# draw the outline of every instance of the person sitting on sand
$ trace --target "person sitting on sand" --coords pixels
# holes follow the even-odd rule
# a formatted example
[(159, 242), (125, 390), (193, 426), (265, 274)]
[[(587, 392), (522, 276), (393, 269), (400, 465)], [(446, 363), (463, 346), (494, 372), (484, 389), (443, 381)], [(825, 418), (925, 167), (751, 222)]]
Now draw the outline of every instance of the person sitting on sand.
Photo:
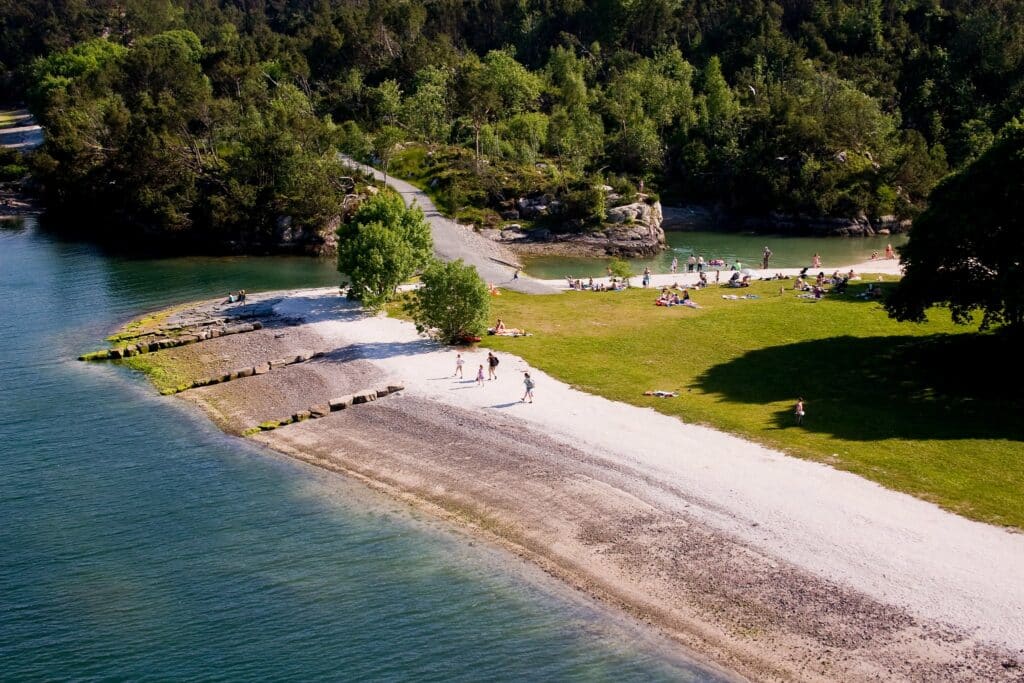
[(231, 292), (228, 293), (226, 303), (231, 304), (236, 303), (237, 299), (235, 293)]

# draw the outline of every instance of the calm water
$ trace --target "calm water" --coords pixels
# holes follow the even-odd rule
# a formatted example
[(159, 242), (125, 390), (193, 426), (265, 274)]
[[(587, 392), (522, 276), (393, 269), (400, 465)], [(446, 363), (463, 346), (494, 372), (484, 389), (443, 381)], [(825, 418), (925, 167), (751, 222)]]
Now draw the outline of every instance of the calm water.
[(232, 259), (134, 260), (106, 257), (90, 246), (57, 242), (29, 226), (19, 230), (0, 229), (0, 665), (3, 680), (548, 680), (713, 680), (710, 674), (670, 654), (665, 644), (575, 597), (536, 571), (342, 479), (286, 460), (221, 433), (178, 401), (156, 397), (142, 379), (112, 365), (76, 363), (75, 354), (96, 345), (111, 327), (138, 312), (183, 299), (213, 296), (242, 287), (252, 290), (335, 283), (333, 265), (304, 259)]
[[(646, 265), (656, 273), (669, 271), (672, 258), (677, 256), (683, 270), (687, 259), (691, 254), (704, 256), (705, 260), (720, 258), (731, 264), (738, 259), (746, 266), (760, 268), (763, 249), (767, 244), (773, 253), (769, 267), (794, 268), (810, 265), (814, 253), (821, 254), (824, 269), (866, 261), (874, 250), (883, 256), (886, 244), (891, 243), (896, 248), (906, 243), (907, 236), (901, 235), (854, 238), (826, 237), (799, 237), (712, 232), (667, 232), (669, 249), (654, 258), (632, 260), (635, 272), (641, 272)], [(567, 276), (584, 277), (604, 275), (607, 259), (552, 257), (532, 257), (525, 259), (526, 271), (535, 277), (553, 279)]]

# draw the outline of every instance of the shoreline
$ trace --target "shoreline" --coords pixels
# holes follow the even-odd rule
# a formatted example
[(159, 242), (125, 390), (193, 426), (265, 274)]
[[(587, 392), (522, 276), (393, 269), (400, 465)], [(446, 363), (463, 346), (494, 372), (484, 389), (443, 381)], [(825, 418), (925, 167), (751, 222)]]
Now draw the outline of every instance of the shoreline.
[[(867, 680), (880, 674), (918, 681), (933, 678), (1015, 680), (1001, 662), (1024, 643), (1020, 630), (1001, 631), (994, 621), (982, 630), (968, 611), (943, 621), (907, 602), (919, 576), (879, 582), (876, 573), (856, 565), (880, 554), (869, 536), (916, 532), (914, 526), (951, 523), (962, 551), (979, 563), (996, 547), (1010, 552), (1002, 562), (1023, 551), (1020, 536), (968, 521), (826, 466), (795, 460), (713, 430), (686, 425), (673, 418), (577, 392), (538, 371), (539, 406), (495, 403), (502, 381), (480, 389), (446, 382), (454, 352), (418, 338), (408, 322), (365, 316), (330, 289), (260, 295), (282, 319), (303, 319), (301, 324), (233, 336), (157, 353), (199, 359), (205, 371), (226, 353), (275, 354), (277, 346), (321, 347), (327, 358), (266, 375), (184, 392), (181, 397), (198, 404), (225, 430), (236, 434), (272, 405), (280, 414), (312, 402), (310, 396), (393, 377), (408, 388), (397, 397), (254, 436), (255, 440), (291, 457), (351, 476), (501, 543), (570, 584), (666, 633), (696, 655), (756, 679), (815, 680)], [(817, 525), (789, 510), (779, 497), (799, 489), (758, 496), (742, 477), (775, 472), (778, 485), (810, 479), (812, 486), (837, 486), (839, 491), (814, 493), (808, 505), (835, 498), (839, 514)], [(827, 524), (858, 512), (864, 547), (829, 553), (828, 543), (839, 541)], [(658, 438), (693, 446), (683, 453), (710, 449), (715, 458), (675, 464), (656, 451)], [(969, 563), (928, 578), (942, 594)], [(505, 354), (501, 370), (506, 376), (522, 362)], [(908, 562), (922, 562), (916, 539)], [(895, 520), (877, 528), (870, 525), (888, 516)], [(912, 517), (906, 528), (900, 528), (903, 513)], [(1005, 597), (1020, 606), (1011, 587)]]

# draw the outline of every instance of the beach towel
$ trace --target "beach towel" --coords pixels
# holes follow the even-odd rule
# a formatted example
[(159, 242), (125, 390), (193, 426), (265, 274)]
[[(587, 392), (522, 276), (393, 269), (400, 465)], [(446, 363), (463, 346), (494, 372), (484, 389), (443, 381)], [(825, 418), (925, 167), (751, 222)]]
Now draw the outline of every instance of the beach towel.
[(658, 390), (651, 390), (643, 392), (643, 395), (648, 396), (653, 396), (662, 398), (673, 397), (678, 397), (679, 393), (674, 391)]

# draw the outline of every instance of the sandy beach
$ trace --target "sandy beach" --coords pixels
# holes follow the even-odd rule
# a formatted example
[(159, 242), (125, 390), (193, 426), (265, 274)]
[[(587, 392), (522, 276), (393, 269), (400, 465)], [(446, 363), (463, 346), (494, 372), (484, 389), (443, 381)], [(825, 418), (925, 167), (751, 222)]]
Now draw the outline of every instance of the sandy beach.
[[(264, 315), (264, 329), (157, 352), (157, 357), (201, 377), (300, 351), (324, 353), (314, 360), (179, 394), (203, 407), (225, 430), (233, 433), (386, 382), (405, 388), (382, 399), (250, 437), (284, 454), (354, 477), (516, 551), (571, 584), (661, 630), (698, 655), (753, 680), (1021, 680), (1024, 673), (1024, 535), (967, 520), (927, 503), (818, 463), (799, 460), (715, 430), (687, 424), (656, 412), (582, 393), (504, 353), (495, 380), (478, 387), (472, 379), (487, 350), (464, 350), (465, 379), (453, 378), (456, 351), (420, 337), (409, 322), (364, 313), (331, 288), (251, 296)], [(524, 369), (537, 379), (535, 403), (521, 404)], [(220, 304), (200, 304), (212, 315), (230, 314)]]

